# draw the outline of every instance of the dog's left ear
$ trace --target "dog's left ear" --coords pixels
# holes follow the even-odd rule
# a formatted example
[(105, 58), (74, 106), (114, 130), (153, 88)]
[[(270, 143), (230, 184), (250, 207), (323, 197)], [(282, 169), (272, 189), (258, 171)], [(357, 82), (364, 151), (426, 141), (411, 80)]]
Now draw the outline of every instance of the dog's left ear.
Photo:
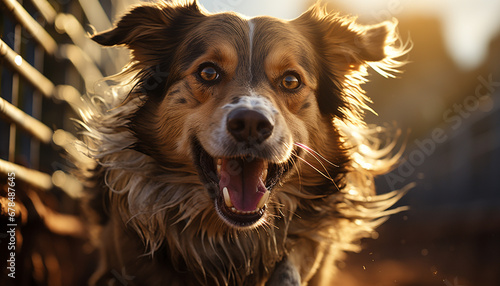
[(397, 24), (396, 20), (392, 21), (388, 21), (375, 25), (357, 25), (354, 18), (341, 17), (336, 14), (329, 14), (320, 5), (315, 5), (310, 9), (292, 22), (305, 34), (307, 38), (313, 38), (318, 45), (317, 50), (320, 51), (320, 55), (328, 58), (335, 58), (334, 62), (338, 62), (338, 57), (344, 58), (344, 63), (350, 66), (367, 62), (373, 62), (380, 61), (389, 56), (386, 52), (386, 47), (393, 45), (397, 38), (395, 29)]
[(380, 61), (386, 58), (386, 46), (389, 45), (394, 37), (395, 29), (395, 23), (387, 21), (377, 25), (367, 26), (363, 26), (352, 29), (355, 33), (354, 40), (354, 50), (358, 51), (360, 59), (367, 61)]
[(365, 104), (369, 101), (360, 85), (365, 82), (366, 66), (368, 65), (387, 78), (397, 71), (405, 62), (397, 59), (409, 51), (407, 45), (399, 45), (396, 29), (397, 21), (388, 21), (375, 25), (360, 25), (355, 22), (355, 18), (349, 17), (341, 17), (337, 14), (328, 13), (320, 4), (316, 4), (299, 17), (291, 22), (301, 34), (310, 40), (316, 53), (318, 66), (318, 77), (319, 81), (317, 93), (318, 104), (322, 113), (355, 122), (362, 117), (364, 110), (370, 108)]

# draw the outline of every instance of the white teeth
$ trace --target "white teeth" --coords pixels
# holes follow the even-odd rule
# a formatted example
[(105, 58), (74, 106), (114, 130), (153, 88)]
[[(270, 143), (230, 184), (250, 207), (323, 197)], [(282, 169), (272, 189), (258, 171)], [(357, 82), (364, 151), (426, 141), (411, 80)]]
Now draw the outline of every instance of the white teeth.
[(220, 174), (222, 166), (222, 159), (218, 159), (217, 162), (217, 167), (216, 165), (217, 170), (217, 174)]
[(223, 194), (225, 203), (227, 207), (233, 207), (234, 210), (234, 208), (232, 202), (231, 202), (227, 187), (224, 187), (223, 190)]
[(246, 215), (251, 214), (255, 214), (261, 211), (261, 210), (262, 209), (258, 208), (252, 211), (245, 211), (237, 210), (236, 208), (232, 207), (231, 206), (231, 211), (236, 214), (241, 214)]
[(229, 195), (227, 187), (223, 187), (223, 192), (224, 200), (226, 205), (229, 209), (232, 212), (236, 214), (243, 215), (257, 214), (263, 211), (262, 207), (263, 208), (267, 202), (269, 198), (270, 193), (271, 192), (267, 191), (266, 192), (260, 200), (258, 205), (255, 210), (249, 211), (244, 211), (236, 209), (233, 205), (229, 197)]
[(260, 200), (257, 206), (257, 209), (261, 209), (267, 202), (269, 198), (270, 192), (268, 191), (267, 190)]
[(266, 179), (268, 174), (268, 170), (267, 168), (265, 169), (264, 170), (261, 177), (262, 182), (265, 182)]

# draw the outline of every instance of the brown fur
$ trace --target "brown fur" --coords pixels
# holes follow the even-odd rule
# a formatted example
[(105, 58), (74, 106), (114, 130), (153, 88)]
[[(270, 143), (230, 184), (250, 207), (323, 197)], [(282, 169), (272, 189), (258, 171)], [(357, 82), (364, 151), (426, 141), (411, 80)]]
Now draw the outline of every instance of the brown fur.
[[(372, 176), (387, 171), (396, 160), (377, 132), (365, 126), (361, 119), (368, 100), (361, 88), (369, 64), (386, 76), (403, 64), (395, 59), (406, 53), (405, 47), (398, 47), (394, 23), (385, 23), (375, 26), (357, 26), (352, 19), (329, 14), (317, 4), (294, 21), (285, 21), (269, 17), (248, 19), (233, 13), (208, 14), (195, 3), (160, 3), (136, 6), (122, 18), (113, 29), (94, 35), (93, 40), (105, 46), (124, 45), (132, 51), (131, 64), (115, 78), (130, 85), (110, 87), (110, 94), (97, 96), (89, 106), (91, 116), (82, 118), (87, 129), (84, 140), (92, 157), (100, 164), (94, 171), (92, 193), (94, 210), (101, 214), (98, 235), (102, 261), (91, 283), (104, 285), (117, 278), (119, 272), (129, 285), (255, 285), (291, 283), (306, 285), (331, 285), (336, 262), (345, 250), (357, 250), (356, 241), (371, 234), (387, 215), (398, 210), (386, 211), (403, 193), (397, 192), (375, 197)], [(278, 174), (276, 182), (268, 182), (271, 194), (262, 218), (252, 225), (240, 227), (222, 219), (214, 204), (221, 196), (217, 186), (203, 175), (207, 167), (198, 163), (205, 152), (214, 158), (256, 157), (265, 160)], [(271, 136), (261, 143), (247, 142), (245, 147), (220, 130), (228, 108), (248, 100), (259, 100), (263, 111), (271, 110), (274, 128)], [(199, 79), (199, 71), (205, 63), (215, 63), (220, 70), (218, 82), (208, 84)], [(281, 81), (289, 73), (300, 78), (301, 87), (290, 91), (283, 88)]]

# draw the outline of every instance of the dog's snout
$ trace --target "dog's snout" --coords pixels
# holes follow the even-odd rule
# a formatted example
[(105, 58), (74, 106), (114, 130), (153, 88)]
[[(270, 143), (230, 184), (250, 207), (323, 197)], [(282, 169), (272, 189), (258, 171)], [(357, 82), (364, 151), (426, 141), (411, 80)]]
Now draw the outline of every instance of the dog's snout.
[(228, 115), (226, 124), (228, 132), (239, 142), (256, 142), (260, 143), (269, 138), (272, 133), (274, 126), (265, 115), (258, 111), (246, 109), (237, 109), (232, 111)]

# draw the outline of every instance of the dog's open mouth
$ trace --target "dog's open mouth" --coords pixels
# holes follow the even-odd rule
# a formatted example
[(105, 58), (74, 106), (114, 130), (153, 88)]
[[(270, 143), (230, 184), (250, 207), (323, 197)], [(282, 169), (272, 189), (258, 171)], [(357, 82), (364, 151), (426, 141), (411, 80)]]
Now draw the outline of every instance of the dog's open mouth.
[(246, 227), (254, 225), (258, 223), (265, 217), (267, 204), (273, 188), (279, 181), (289, 168), (290, 162), (283, 164), (275, 164), (261, 158), (248, 156), (234, 157), (225, 157), (215, 158), (209, 155), (197, 140), (193, 140), (195, 160), (201, 180), (205, 183), (215, 201), (215, 207), (218, 213), (223, 220), (230, 225), (236, 227)]

